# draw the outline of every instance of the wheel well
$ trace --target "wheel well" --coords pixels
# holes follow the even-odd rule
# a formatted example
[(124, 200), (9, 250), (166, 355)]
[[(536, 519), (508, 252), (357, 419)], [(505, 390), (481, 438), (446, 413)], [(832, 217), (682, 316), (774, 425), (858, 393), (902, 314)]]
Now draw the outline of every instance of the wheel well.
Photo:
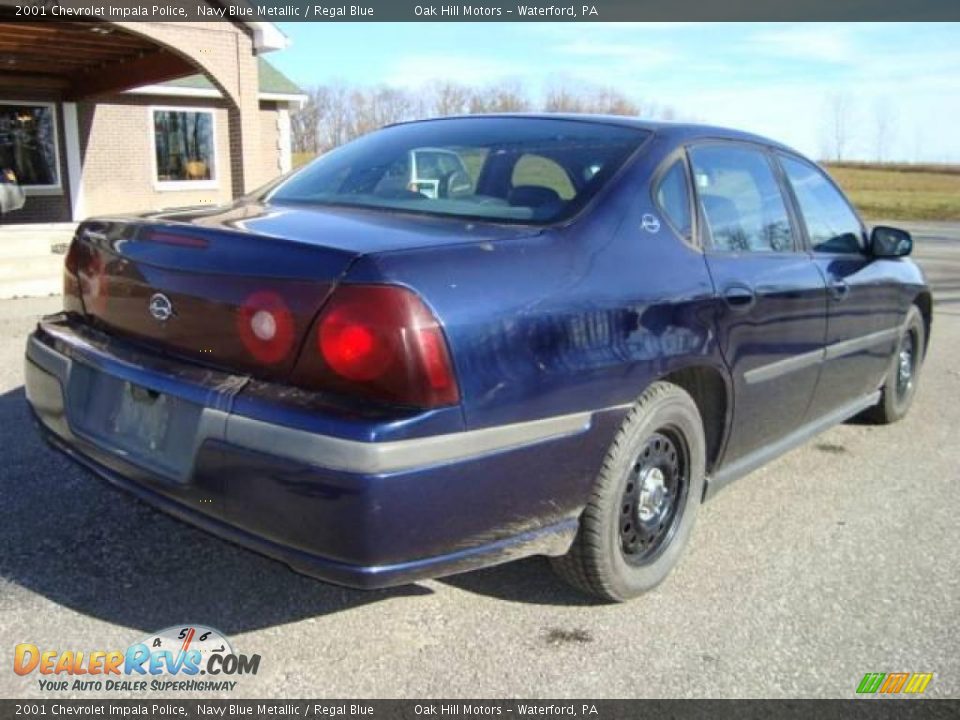
[(706, 444), (706, 463), (707, 473), (711, 472), (717, 461), (724, 442), (728, 407), (727, 387), (723, 377), (719, 371), (709, 366), (696, 366), (673, 372), (662, 379), (682, 387), (693, 399), (697, 406), (703, 421)]
[(928, 292), (922, 292), (915, 298), (913, 303), (919, 308), (924, 322), (924, 338), (925, 342), (924, 351), (924, 355), (929, 344), (932, 319), (932, 295)]

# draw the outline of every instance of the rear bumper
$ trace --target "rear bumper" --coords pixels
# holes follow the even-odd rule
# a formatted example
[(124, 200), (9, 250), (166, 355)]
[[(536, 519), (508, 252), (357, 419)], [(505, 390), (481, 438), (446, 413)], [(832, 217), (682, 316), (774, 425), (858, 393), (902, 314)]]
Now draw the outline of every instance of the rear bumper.
[[(285, 420), (274, 405), (269, 413), (240, 413), (256, 407), (256, 399), (245, 394), (244, 379), (187, 365), (176, 366), (58, 320), (42, 323), (28, 341), (26, 356), (26, 395), (45, 436), (51, 444), (94, 472), (162, 510), (221, 537), (280, 560), (302, 573), (347, 586), (374, 588), (456, 573), (532, 554), (560, 555), (571, 545), (593, 476), (624, 409), (572, 415), (490, 429), (370, 443), (304, 429), (296, 412)], [(171, 446), (157, 453), (133, 451), (86, 423), (91, 413), (109, 413), (107, 384), (116, 381), (154, 390), (172, 398)]]

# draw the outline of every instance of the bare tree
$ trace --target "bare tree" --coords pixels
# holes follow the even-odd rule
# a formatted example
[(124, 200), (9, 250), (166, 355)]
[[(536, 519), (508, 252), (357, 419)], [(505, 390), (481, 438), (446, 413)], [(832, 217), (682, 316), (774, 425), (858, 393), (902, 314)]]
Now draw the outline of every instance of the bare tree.
[(350, 133), (351, 123), (351, 109), (350, 90), (343, 84), (338, 82), (331, 85), (317, 88), (316, 92), (317, 152), (324, 152), (353, 138)]
[(596, 112), (614, 115), (637, 116), (641, 114), (641, 107), (628, 98), (620, 91), (610, 87), (606, 87), (595, 91), (591, 104)]
[(583, 97), (583, 93), (572, 87), (567, 82), (554, 82), (547, 90), (544, 98), (543, 109), (547, 112), (587, 112), (587, 100)]
[(409, 93), (404, 90), (385, 86), (379, 86), (371, 89), (355, 89), (350, 95), (351, 122), (350, 131), (351, 137), (357, 137), (387, 125), (414, 118), (415, 104)]
[(433, 89), (433, 113), (437, 116), (447, 116), (464, 114), (470, 111), (470, 104), (472, 92), (468, 87), (452, 82), (446, 81), (437, 84)]
[(549, 87), (540, 103), (534, 103), (520, 83), (508, 81), (482, 88), (476, 88), (447, 81), (436, 84), (427, 93), (388, 86), (349, 86), (341, 82), (315, 86), (308, 91), (308, 99), (304, 106), (290, 117), (294, 151), (300, 153), (321, 153), (357, 137), (389, 124), (416, 118), (473, 113), (517, 112), (531, 110), (538, 106), (547, 112), (572, 112), (639, 115), (643, 112), (649, 117), (665, 117), (672, 114), (672, 110), (649, 104), (643, 106), (615, 88), (559, 80)]
[(530, 110), (533, 106), (522, 86), (515, 82), (505, 82), (498, 85), (494, 85), (475, 92), (470, 100), (469, 107), (471, 113), (521, 112)]
[(838, 93), (829, 97), (827, 103), (827, 123), (826, 134), (827, 154), (831, 155), (834, 161), (838, 162), (844, 159), (849, 143), (851, 102), (847, 95)]
[(558, 81), (549, 86), (544, 97), (543, 109), (548, 112), (560, 112), (591, 113), (637, 116), (641, 114), (641, 107), (620, 91), (612, 87), (597, 86), (584, 83), (571, 84), (565, 81)]
[(292, 152), (297, 153), (316, 153), (316, 113), (313, 104), (312, 94), (308, 94), (308, 99), (302, 107), (292, 113), (290, 117), (291, 127), (291, 136)]
[(874, 109), (875, 151), (875, 158), (877, 162), (883, 162), (887, 157), (887, 149), (895, 129), (895, 108), (884, 98), (880, 98), (875, 102)]

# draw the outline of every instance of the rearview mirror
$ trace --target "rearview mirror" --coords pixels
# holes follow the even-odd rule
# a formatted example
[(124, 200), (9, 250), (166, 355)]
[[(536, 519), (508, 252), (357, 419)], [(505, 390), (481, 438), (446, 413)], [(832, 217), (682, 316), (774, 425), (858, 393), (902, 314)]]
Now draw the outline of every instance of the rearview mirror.
[(901, 257), (909, 255), (912, 251), (913, 243), (911, 234), (904, 230), (886, 226), (875, 226), (871, 233), (870, 240), (871, 256), (883, 258)]

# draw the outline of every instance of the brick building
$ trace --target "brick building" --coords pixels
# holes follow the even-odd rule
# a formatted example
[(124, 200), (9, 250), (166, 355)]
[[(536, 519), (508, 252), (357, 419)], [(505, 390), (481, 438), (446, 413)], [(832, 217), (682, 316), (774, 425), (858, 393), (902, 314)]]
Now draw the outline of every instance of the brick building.
[(145, 211), (226, 202), (261, 185), (290, 168), (290, 110), (304, 101), (301, 91), (262, 57), (287, 46), (288, 40), (272, 23), (223, 21), (162, 23), (95, 22), (59, 23), (3, 22), (0, 14), (0, 174), (12, 169), (26, 196), (23, 207), (0, 215), (0, 225), (73, 222), (97, 214)]

